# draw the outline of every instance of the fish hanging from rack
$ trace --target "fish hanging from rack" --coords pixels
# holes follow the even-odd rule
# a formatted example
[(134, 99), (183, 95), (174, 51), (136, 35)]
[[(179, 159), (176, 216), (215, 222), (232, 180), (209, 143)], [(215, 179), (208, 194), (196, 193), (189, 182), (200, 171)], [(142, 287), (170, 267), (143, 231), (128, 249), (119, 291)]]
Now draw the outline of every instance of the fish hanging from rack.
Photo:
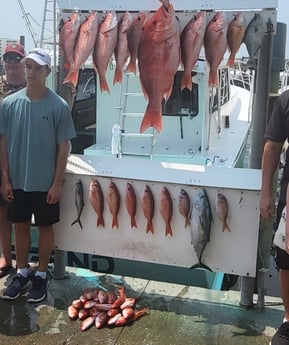
[(245, 33), (245, 19), (242, 13), (236, 13), (233, 18), (229, 24), (227, 34), (227, 41), (230, 53), (227, 64), (229, 67), (233, 67), (235, 63), (235, 57), (243, 41)]
[(106, 76), (107, 67), (110, 60), (114, 52), (117, 42), (118, 25), (118, 21), (117, 16), (115, 11), (109, 11), (100, 25), (97, 36), (95, 46), (93, 52), (93, 62), (97, 75), (98, 73), (100, 88), (101, 92), (106, 91), (110, 93), (109, 87), (107, 83)]
[(228, 215), (228, 211), (229, 207), (227, 198), (221, 193), (219, 191), (216, 195), (215, 208), (216, 206), (216, 213), (218, 218), (222, 223), (223, 227), (222, 230), (223, 232), (226, 230), (230, 232), (231, 232), (231, 230), (227, 222)]
[(211, 227), (213, 219), (211, 211), (210, 203), (206, 191), (203, 187), (197, 194), (193, 200), (192, 206), (191, 223), (191, 242), (196, 252), (199, 263), (190, 268), (203, 267), (211, 270), (210, 268), (203, 264), (202, 260), (204, 251), (207, 245), (210, 240)]
[(75, 47), (74, 58), (74, 63), (69, 70), (69, 71), (63, 82), (65, 84), (73, 88), (76, 88), (78, 80), (79, 74), (79, 69), (83, 66), (94, 47), (98, 31), (98, 12), (91, 12), (81, 24), (79, 29), (79, 33), (77, 39)]
[(196, 14), (192, 18), (186, 25), (183, 30), (181, 34), (180, 40), (181, 48), (181, 58), (184, 69), (182, 73), (181, 90), (187, 87), (191, 92), (192, 88), (192, 77), (191, 72), (194, 66), (198, 60), (201, 48), (203, 44), (206, 27), (206, 16), (204, 11)]
[(126, 189), (125, 200), (126, 207), (131, 220), (131, 228), (135, 227), (136, 229), (137, 227), (137, 225), (135, 217), (136, 212), (137, 200), (136, 196), (135, 191), (132, 184), (131, 183), (127, 183)]
[(83, 228), (80, 218), (84, 207), (84, 200), (83, 185), (81, 180), (79, 178), (77, 182), (76, 181), (75, 196), (75, 203), (77, 214), (77, 218), (72, 222), (71, 226), (72, 226), (77, 223), (78, 223), (82, 230)]
[(221, 11), (216, 13), (207, 26), (204, 38), (204, 42), (205, 52), (206, 59), (210, 67), (209, 76), (209, 86), (218, 87), (218, 68), (222, 60), (227, 49), (227, 35), (228, 23), (226, 13)]
[(89, 200), (94, 210), (97, 215), (97, 221), (96, 226), (98, 227), (102, 226), (103, 227), (105, 226), (104, 221), (103, 215), (104, 205), (104, 198), (101, 186), (98, 181), (94, 178), (92, 178), (89, 185)]
[(154, 128), (160, 133), (162, 129), (162, 103), (163, 99), (167, 101), (172, 91), (174, 80), (174, 76), (177, 71), (180, 61), (180, 25), (176, 15), (172, 4), (167, 1), (163, 0), (163, 5), (146, 21), (144, 25), (142, 38), (139, 45), (138, 56), (138, 61), (139, 75), (143, 92), (148, 101), (144, 116), (140, 128), (141, 134), (150, 127)]
[(154, 214), (154, 198), (151, 190), (149, 186), (145, 184), (145, 187), (142, 193), (141, 200), (141, 207), (143, 211), (145, 217), (147, 221), (146, 232), (147, 233), (152, 232), (150, 233), (154, 234), (154, 228), (152, 220), (153, 220)]
[(169, 190), (165, 187), (162, 188), (160, 200), (159, 210), (162, 217), (165, 222), (165, 236), (169, 236), (167, 235), (173, 236), (172, 227), (171, 229), (171, 224), (170, 224), (173, 212), (173, 204), (171, 196)]
[(117, 41), (114, 53), (116, 64), (114, 76), (113, 81), (113, 86), (117, 83), (122, 83), (123, 77), (123, 69), (129, 57), (128, 40), (127, 34), (131, 24), (132, 24), (132, 16), (127, 10), (121, 17), (119, 22), (118, 27)]
[(185, 228), (186, 228), (191, 225), (190, 214), (190, 199), (188, 193), (183, 189), (181, 189), (179, 194), (178, 203), (178, 208), (179, 212), (185, 219)]
[(59, 45), (61, 49), (61, 55), (63, 56), (64, 66), (65, 69), (70, 69), (74, 64), (74, 54), (76, 41), (80, 26), (81, 23), (79, 13), (75, 12), (65, 21), (61, 18), (59, 26)]
[(106, 198), (109, 209), (112, 216), (112, 228), (116, 227), (117, 229), (119, 228), (118, 219), (118, 215), (120, 207), (120, 194), (118, 189), (115, 183), (111, 181), (109, 185), (109, 187)]

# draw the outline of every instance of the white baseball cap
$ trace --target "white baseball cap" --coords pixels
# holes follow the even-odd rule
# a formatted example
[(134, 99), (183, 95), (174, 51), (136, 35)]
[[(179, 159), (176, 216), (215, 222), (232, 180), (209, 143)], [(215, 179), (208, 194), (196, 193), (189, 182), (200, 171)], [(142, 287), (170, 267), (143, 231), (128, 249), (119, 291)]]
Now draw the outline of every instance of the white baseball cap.
[(27, 59), (31, 59), (33, 60), (40, 65), (45, 66), (43, 65), (47, 65), (50, 69), (51, 65), (51, 58), (47, 51), (41, 48), (34, 48), (29, 51), (28, 52), (26, 56), (20, 61), (23, 63), (25, 63)]

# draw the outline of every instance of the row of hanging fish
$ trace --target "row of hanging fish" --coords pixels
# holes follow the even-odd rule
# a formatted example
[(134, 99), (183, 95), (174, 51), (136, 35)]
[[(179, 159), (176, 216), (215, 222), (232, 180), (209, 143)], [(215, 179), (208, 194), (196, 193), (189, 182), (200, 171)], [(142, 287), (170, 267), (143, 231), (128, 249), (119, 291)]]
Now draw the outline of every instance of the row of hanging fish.
[(191, 71), (198, 59), (202, 46), (204, 46), (206, 59), (210, 67), (209, 86), (218, 86), (217, 70), (224, 57), (225, 52), (229, 47), (230, 55), (228, 62), (229, 66), (233, 66), (236, 54), (243, 42), (245, 43), (251, 60), (255, 59), (261, 46), (263, 35), (263, 25), (261, 15), (257, 12), (247, 27), (242, 13), (236, 13), (231, 20), (226, 12), (217, 12), (207, 25), (205, 11), (198, 12), (188, 21), (181, 33), (180, 24), (172, 4), (167, 0), (159, 0), (163, 3), (158, 10), (151, 15), (144, 12), (134, 15), (126, 11), (119, 18), (115, 11), (108, 11), (102, 20), (98, 18), (103, 16), (96, 11), (90, 13), (82, 23), (76, 11), (65, 22), (61, 20), (59, 37), (60, 45), (64, 59), (64, 67), (69, 71), (63, 83), (75, 88), (78, 80), (79, 70), (84, 64), (91, 53), (94, 67), (98, 75), (101, 91), (110, 91), (106, 78), (106, 72), (110, 60), (114, 53), (116, 64), (113, 84), (122, 82), (123, 71), (136, 73), (138, 62), (139, 75), (144, 95), (149, 101), (140, 127), (140, 133), (153, 126), (159, 133), (162, 129), (162, 99), (167, 100), (171, 93), (175, 74), (181, 63), (184, 70), (180, 89), (192, 89)]
[(67, 309), (68, 315), (71, 320), (80, 320), (80, 330), (85, 331), (94, 325), (98, 329), (105, 327), (116, 327), (130, 325), (144, 315), (148, 313), (148, 308), (143, 308), (136, 311), (136, 298), (127, 297), (123, 285), (117, 294), (111, 291), (107, 291), (97, 288), (85, 289), (79, 298), (75, 299)]
[[(116, 183), (110, 181), (107, 192), (105, 194), (101, 185), (96, 178), (91, 178), (89, 185), (88, 199), (97, 217), (96, 224), (96, 228), (105, 227), (104, 214), (105, 201), (112, 217), (112, 228), (119, 228), (118, 216), (120, 209), (122, 198)], [(205, 208), (203, 204), (200, 205), (200, 200), (207, 199), (205, 192), (200, 196), (198, 193), (191, 203), (189, 194), (181, 187), (178, 197), (177, 204), (178, 212), (184, 217), (184, 228), (198, 229), (197, 234), (202, 229), (197, 226), (201, 226), (205, 233), (209, 233), (207, 223), (212, 217), (207, 214), (202, 214), (203, 210), (211, 210), (210, 206)], [(153, 219), (155, 214), (155, 202), (153, 193), (150, 187), (146, 184), (143, 189), (140, 200), (140, 206), (147, 223), (145, 232), (153, 234), (155, 231), (153, 223)], [(167, 187), (163, 187), (160, 193), (159, 204), (159, 212), (165, 224), (165, 236), (173, 236), (173, 231), (171, 225), (171, 221), (173, 214), (173, 199), (169, 190)], [(138, 204), (138, 199), (136, 193), (132, 184), (127, 181), (126, 186), (124, 200), (127, 212), (130, 219), (131, 228), (136, 230), (137, 226), (136, 215)], [(229, 209), (228, 202), (224, 195), (219, 192), (216, 194), (215, 207), (216, 214), (222, 226), (222, 231), (231, 231), (227, 221)], [(75, 205), (77, 213), (76, 219), (72, 222), (71, 226), (78, 223), (82, 230), (81, 216), (84, 206), (84, 195), (82, 181), (78, 179), (75, 189)], [(200, 256), (201, 258), (201, 253), (198, 249)]]

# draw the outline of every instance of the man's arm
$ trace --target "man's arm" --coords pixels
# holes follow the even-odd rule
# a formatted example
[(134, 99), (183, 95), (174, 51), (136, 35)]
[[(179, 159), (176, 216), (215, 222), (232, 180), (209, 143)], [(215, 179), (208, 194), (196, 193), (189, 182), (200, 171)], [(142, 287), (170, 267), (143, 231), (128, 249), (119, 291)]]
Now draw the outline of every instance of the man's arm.
[(9, 168), (9, 164), (7, 146), (7, 136), (1, 136), (0, 145), (0, 151), (1, 171), (1, 192), (3, 199), (7, 201), (11, 201), (12, 198), (13, 200), (13, 188), (10, 181)]

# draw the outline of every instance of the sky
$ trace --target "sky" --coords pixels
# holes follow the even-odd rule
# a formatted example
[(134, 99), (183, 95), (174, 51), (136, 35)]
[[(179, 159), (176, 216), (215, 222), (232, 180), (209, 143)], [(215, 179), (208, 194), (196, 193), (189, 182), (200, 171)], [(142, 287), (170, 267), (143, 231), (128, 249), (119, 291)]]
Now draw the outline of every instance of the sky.
[[(5, 1), (5, 6), (2, 5), (0, 13), (0, 38), (19, 39), (20, 35), (25, 35), (25, 41), (26, 51), (34, 47), (34, 41), (26, 23), (22, 12), (18, 0)], [(35, 40), (39, 43), (41, 36), (41, 26), (43, 21), (45, 0), (21, 0), (25, 13), (28, 14)], [(278, 0), (277, 19), (280, 22), (287, 24), (287, 33), (286, 58), (289, 58), (289, 21), (288, 0)], [(51, 32), (45, 32), (44, 37), (47, 38), (51, 36)], [(52, 9), (52, 2), (48, 0), (49, 8)], [(50, 13), (50, 19), (52, 18)]]

